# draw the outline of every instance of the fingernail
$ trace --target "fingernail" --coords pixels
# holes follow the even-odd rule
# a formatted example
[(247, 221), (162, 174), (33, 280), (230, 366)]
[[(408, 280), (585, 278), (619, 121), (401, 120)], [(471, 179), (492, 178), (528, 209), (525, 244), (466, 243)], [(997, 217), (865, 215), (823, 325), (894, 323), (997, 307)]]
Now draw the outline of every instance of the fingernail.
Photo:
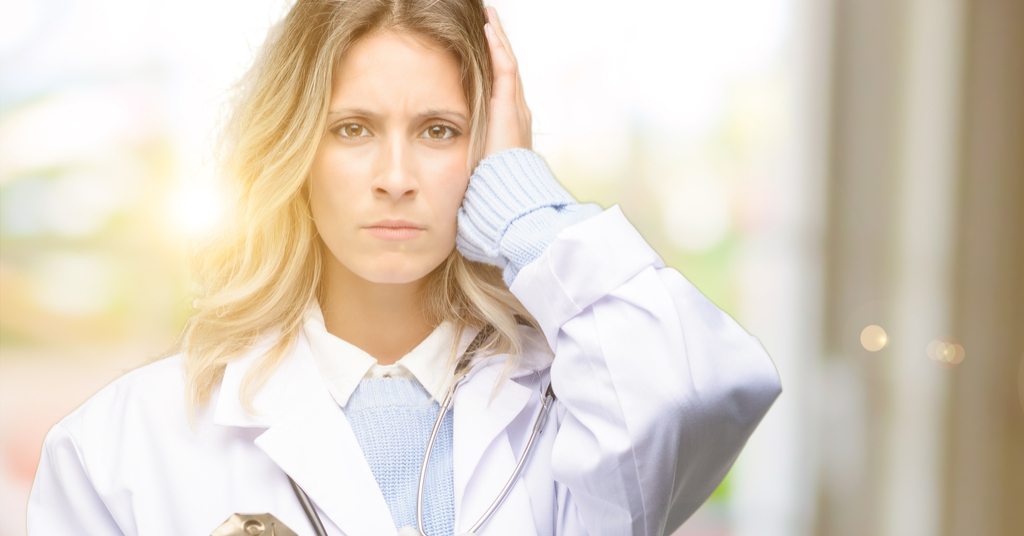
[(493, 29), (490, 23), (485, 23), (484, 27), (486, 35), (493, 37), (494, 33), (493, 34)]

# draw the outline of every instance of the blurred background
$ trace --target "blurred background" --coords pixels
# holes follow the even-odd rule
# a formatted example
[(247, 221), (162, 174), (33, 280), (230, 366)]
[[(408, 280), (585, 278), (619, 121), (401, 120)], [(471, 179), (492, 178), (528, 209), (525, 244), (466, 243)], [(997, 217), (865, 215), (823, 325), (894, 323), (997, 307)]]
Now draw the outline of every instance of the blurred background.
[[(1024, 520), (1024, 2), (1017, 0), (656, 0), (614, 1), (494, 0), (521, 65), (526, 97), (534, 114), (536, 148), (578, 199), (618, 205), (664, 258), (761, 340), (775, 361), (785, 389), (721, 487), (677, 534), (690, 536), (889, 535), (1020, 535)], [(121, 373), (164, 355), (189, 314), (188, 244), (193, 237), (216, 227), (221, 206), (212, 182), (212, 137), (228, 88), (248, 65), (268, 26), (288, 9), (285, 0), (3, 0), (0, 17), (0, 536), (24, 535), (24, 511), (44, 434), (55, 422)]]

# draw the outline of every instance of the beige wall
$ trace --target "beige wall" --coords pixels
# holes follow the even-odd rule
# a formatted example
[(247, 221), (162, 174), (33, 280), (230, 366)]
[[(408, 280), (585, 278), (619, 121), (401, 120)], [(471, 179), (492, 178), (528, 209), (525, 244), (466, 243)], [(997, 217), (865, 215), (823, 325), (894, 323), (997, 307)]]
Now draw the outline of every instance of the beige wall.
[(1013, 0), (977, 0), (969, 3), (968, 35), (962, 143), (963, 159), (959, 185), (961, 225), (958, 230), (954, 322), (966, 348), (970, 347), (975, 358), (953, 377), (948, 416), (948, 454), (945, 467), (944, 532), (951, 536), (1020, 534), (1024, 523), (1024, 403), (1019, 367), (1024, 366), (1024, 2)]
[[(823, 397), (820, 482), (814, 532), (830, 535), (1016, 535), (1024, 524), (1024, 394), (1019, 375), (1024, 350), (1024, 3), (1013, 0), (834, 0), (832, 74), (824, 316)], [(938, 367), (927, 358), (926, 341), (942, 336), (956, 337), (965, 349), (965, 360), (953, 367)], [(855, 334), (868, 324), (882, 325), (889, 333), (889, 344), (880, 352), (869, 352), (859, 345)]]

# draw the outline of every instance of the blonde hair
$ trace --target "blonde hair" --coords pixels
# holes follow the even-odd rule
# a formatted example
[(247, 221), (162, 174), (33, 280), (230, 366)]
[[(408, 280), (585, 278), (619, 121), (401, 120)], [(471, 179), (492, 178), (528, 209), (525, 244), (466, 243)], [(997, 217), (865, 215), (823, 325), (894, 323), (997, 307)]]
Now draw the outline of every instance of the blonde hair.
[[(485, 17), (481, 0), (299, 0), (272, 30), (256, 61), (241, 82), (238, 97), (226, 129), (222, 175), (234, 200), (224, 231), (198, 248), (193, 256), (193, 270), (200, 289), (190, 317), (174, 350), (184, 355), (188, 407), (191, 412), (208, 402), (228, 363), (241, 357), (265, 339), (273, 343), (250, 367), (239, 395), (244, 407), (253, 412), (252, 399), (296, 342), (307, 310), (321, 299), (321, 273), (324, 253), (308, 205), (310, 170), (325, 127), (332, 84), (332, 73), (345, 51), (361, 38), (375, 31), (398, 31), (416, 33), (444, 46), (460, 63), (463, 87), (471, 112), (468, 174), (481, 159), (492, 81), (489, 51), (483, 28)], [(433, 320), (454, 322), (458, 341), (466, 327), (482, 329), (487, 335), (478, 352), (510, 354), (505, 375), (517, 365), (524, 343), (517, 324), (538, 325), (503, 283), (498, 268), (468, 261), (455, 250), (428, 277), (427, 312)], [(447, 364), (451, 374), (459, 364), (454, 344)]]

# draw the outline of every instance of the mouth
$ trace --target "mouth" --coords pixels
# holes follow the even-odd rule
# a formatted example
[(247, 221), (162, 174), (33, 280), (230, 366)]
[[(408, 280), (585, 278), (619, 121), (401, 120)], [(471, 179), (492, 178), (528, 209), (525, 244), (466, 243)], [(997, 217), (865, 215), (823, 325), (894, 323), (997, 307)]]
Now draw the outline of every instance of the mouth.
[(426, 230), (424, 226), (403, 220), (382, 220), (363, 227), (371, 235), (379, 239), (391, 241), (399, 241), (408, 240), (416, 237)]

